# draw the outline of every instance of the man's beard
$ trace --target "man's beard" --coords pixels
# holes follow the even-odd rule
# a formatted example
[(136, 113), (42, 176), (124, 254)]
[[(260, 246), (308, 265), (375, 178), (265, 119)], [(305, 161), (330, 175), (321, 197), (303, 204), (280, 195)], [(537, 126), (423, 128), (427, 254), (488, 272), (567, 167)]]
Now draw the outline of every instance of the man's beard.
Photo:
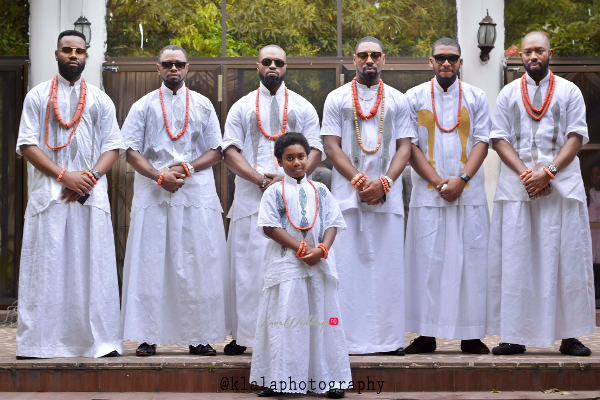
[(453, 75), (450, 77), (443, 77), (438, 75), (437, 77), (438, 83), (442, 86), (448, 86), (452, 85), (455, 81), (457, 77), (457, 75)]
[(187, 75), (183, 75), (180, 77), (182, 78), (175, 82), (170, 81), (167, 79), (163, 78), (163, 81), (165, 85), (166, 86), (171, 89), (172, 89), (178, 86), (179, 85), (185, 80), (186, 76)]
[(263, 85), (268, 86), (279, 86), (284, 80), (285, 76), (285, 72), (277, 77), (267, 77), (259, 71), (259, 77), (263, 84)]
[(544, 77), (546, 74), (549, 68), (550, 58), (548, 58), (545, 63), (542, 63), (538, 61), (537, 63), (541, 64), (541, 68), (537, 71), (532, 71), (530, 65), (525, 63), (523, 60), (523, 65), (527, 72), (531, 77)]
[(68, 64), (69, 60), (67, 63), (64, 63), (59, 60), (58, 65), (59, 72), (61, 76), (68, 80), (74, 79), (80, 76), (83, 71), (85, 67), (85, 61), (81, 63), (77, 66), (69, 66)]
[(380, 71), (376, 69), (374, 70), (375, 71), (371, 70), (368, 72), (364, 69), (368, 68), (366, 67), (362, 69), (361, 77), (367, 82), (374, 82), (379, 80), (380, 75)]

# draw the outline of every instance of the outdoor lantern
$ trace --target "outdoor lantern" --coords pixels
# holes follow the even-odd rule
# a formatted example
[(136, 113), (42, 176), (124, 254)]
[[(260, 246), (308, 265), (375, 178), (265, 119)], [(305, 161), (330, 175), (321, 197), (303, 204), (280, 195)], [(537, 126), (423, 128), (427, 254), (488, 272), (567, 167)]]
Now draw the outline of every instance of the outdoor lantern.
[(83, 33), (86, 38), (86, 47), (88, 48), (90, 47), (91, 37), (91, 24), (87, 19), (85, 16), (81, 15), (74, 24), (74, 30), (78, 31), (82, 33)]
[(497, 25), (489, 15), (488, 11), (486, 16), (479, 24), (480, 26), (478, 32), (478, 46), (481, 50), (480, 58), (483, 62), (487, 62), (490, 58), (489, 54), (494, 47), (494, 45), (496, 38), (496, 25)]

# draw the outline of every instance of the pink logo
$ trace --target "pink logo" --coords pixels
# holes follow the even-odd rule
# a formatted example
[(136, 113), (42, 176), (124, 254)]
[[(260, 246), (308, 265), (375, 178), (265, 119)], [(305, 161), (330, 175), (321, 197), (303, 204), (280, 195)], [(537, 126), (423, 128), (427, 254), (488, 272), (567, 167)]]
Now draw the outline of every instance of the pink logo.
[(338, 318), (330, 318), (329, 321), (329, 325), (338, 325)]

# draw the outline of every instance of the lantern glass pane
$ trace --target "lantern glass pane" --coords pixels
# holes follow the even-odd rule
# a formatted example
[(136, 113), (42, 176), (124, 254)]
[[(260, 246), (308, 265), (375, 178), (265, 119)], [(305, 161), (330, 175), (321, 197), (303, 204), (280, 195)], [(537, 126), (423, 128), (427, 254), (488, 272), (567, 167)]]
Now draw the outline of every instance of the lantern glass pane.
[(494, 25), (490, 25), (486, 26), (486, 44), (489, 45), (494, 45), (496, 37), (496, 30)]
[(485, 45), (486, 43), (486, 26), (484, 25), (480, 25), (478, 32), (478, 44), (481, 45)]

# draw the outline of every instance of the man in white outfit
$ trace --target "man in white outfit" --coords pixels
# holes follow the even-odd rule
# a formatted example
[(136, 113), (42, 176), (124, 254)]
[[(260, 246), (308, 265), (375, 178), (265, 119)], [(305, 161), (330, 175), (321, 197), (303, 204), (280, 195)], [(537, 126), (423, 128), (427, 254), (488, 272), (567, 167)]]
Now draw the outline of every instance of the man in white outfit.
[(436, 348), (435, 337), (461, 340), (461, 351), (477, 354), (487, 354), (490, 350), (479, 340), (485, 336), (487, 270), (486, 266), (489, 222), (482, 164), (487, 154), (490, 125), (489, 106), (485, 93), (480, 89), (463, 82), (456, 76), (462, 64), (460, 45), (454, 39), (442, 38), (434, 43), (429, 63), (435, 75), (433, 79), (409, 90), (406, 94), (411, 104), (413, 124), (418, 135), (413, 141), (410, 163), (413, 170), (412, 179), (413, 185), (405, 246), (406, 330), (421, 334), (405, 350), (407, 354), (433, 352)]
[(226, 356), (241, 354), (249, 347), (253, 347), (257, 321), (261, 287), (262, 287), (264, 257), (268, 239), (258, 233), (256, 229), (260, 203), (263, 192), (272, 184), (283, 179), (283, 171), (274, 156), (274, 140), (287, 132), (302, 133), (307, 139), (311, 148), (306, 175), (311, 175), (321, 161), (322, 143), (319, 134), (319, 120), (315, 108), (305, 99), (285, 86), (286, 52), (277, 45), (267, 45), (259, 51), (257, 68), (261, 82), (258, 88), (242, 98), (233, 105), (227, 116), (223, 140), (224, 159), (229, 168), (236, 174), (234, 200), (228, 216), (231, 220), (227, 242), (229, 259), (229, 264), (224, 273), (227, 330), (232, 333), (233, 341), (224, 348)]
[(588, 140), (585, 104), (580, 90), (572, 83), (553, 74), (548, 68), (553, 52), (546, 34), (531, 31), (522, 41), (521, 56), (526, 73), (522, 78), (505, 86), (499, 95), (490, 136), (493, 146), (502, 160), (490, 233), (488, 260), (487, 334), (501, 335), (502, 344), (492, 349), (493, 354), (504, 355), (523, 353), (527, 346), (552, 346), (556, 340), (562, 339), (560, 353), (588, 357), (592, 352), (574, 337), (595, 332), (595, 317), (591, 238), (585, 192), (577, 153)]

